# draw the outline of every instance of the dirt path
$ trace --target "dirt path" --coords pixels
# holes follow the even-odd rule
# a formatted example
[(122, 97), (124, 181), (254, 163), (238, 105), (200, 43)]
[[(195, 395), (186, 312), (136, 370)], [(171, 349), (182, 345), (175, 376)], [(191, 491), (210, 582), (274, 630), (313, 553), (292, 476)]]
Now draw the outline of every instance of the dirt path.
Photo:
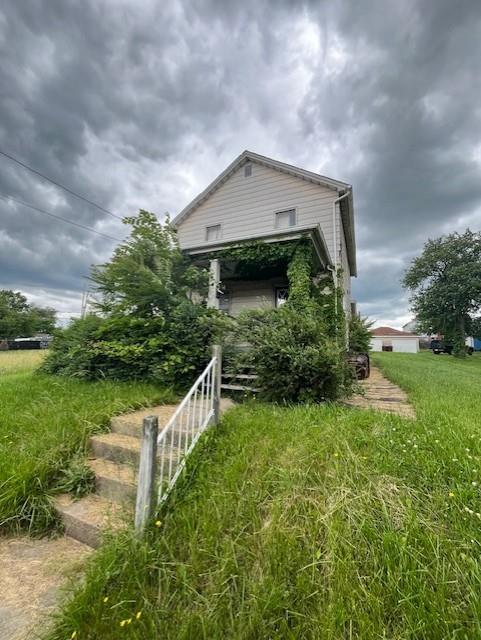
[(369, 408), (397, 414), (403, 417), (412, 418), (416, 418), (414, 409), (408, 400), (406, 393), (399, 387), (390, 381), (375, 367), (371, 367), (371, 372), (369, 378), (360, 382), (363, 391), (363, 395), (356, 395), (344, 402), (349, 406), (367, 409)]
[(0, 613), (0, 640), (30, 640), (38, 636), (36, 632), (45, 632), (44, 622), (46, 618), (59, 604), (61, 588), (66, 582), (69, 576), (80, 575), (83, 562), (92, 549), (67, 537), (36, 539), (25, 537), (0, 538), (0, 580), (1, 590)]

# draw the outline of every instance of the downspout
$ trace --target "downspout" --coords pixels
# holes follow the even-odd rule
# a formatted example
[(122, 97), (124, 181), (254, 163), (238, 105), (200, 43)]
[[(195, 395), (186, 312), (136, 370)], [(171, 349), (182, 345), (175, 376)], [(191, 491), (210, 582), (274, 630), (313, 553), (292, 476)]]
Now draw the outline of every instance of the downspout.
[[(336, 205), (342, 200), (350, 195), (353, 187), (349, 187), (344, 194), (340, 196), (335, 200), (333, 201), (332, 210), (333, 238), (334, 251), (333, 260), (334, 264), (332, 269), (334, 292), (334, 309), (336, 321), (336, 335), (337, 333), (337, 320), (338, 314), (337, 291), (337, 280), (338, 258), (337, 235)], [(336, 339), (337, 341), (337, 334)]]

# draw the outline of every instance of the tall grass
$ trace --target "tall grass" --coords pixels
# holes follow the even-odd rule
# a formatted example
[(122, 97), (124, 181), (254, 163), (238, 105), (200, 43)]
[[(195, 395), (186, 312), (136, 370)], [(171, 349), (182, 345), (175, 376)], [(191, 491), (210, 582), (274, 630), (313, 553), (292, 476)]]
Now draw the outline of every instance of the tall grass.
[(34, 372), (33, 367), (40, 362), (41, 352), (0, 352), (0, 531), (25, 529), (32, 533), (44, 532), (55, 523), (50, 497), (55, 484), (63, 478), (71, 460), (84, 453), (87, 439), (90, 434), (104, 428), (113, 414), (155, 402), (168, 400), (171, 394), (148, 384), (124, 384), (108, 382), (92, 383), (43, 375)]
[(50, 640), (60, 640), (77, 631), (77, 637), (93, 639), (140, 638), (204, 639), (330, 638), (396, 639), (481, 638), (481, 490), (481, 426), (478, 405), (481, 389), (481, 360), (438, 359), (434, 356), (385, 354), (375, 357), (388, 374), (407, 388), (415, 403), (418, 417), (416, 421), (379, 413), (330, 406), (286, 408), (250, 403), (231, 411), (197, 454), (197, 469), (173, 498), (173, 502), (141, 542), (127, 535), (112, 540), (91, 559), (86, 582), (65, 607)]

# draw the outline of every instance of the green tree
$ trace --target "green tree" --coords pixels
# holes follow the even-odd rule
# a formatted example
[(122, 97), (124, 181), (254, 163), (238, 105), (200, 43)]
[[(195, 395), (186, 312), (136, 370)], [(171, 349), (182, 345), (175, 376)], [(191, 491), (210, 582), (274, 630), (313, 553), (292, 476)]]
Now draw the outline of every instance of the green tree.
[(371, 347), (371, 336), (370, 329), (374, 322), (366, 317), (363, 317), (357, 314), (351, 316), (349, 323), (349, 350), (355, 353), (367, 353)]
[(428, 240), (421, 254), (413, 260), (403, 279), (403, 285), (412, 291), (411, 304), (421, 329), (429, 333), (439, 333), (454, 342), (454, 354), (462, 357), (465, 353), (465, 337), (470, 330), (481, 307), (481, 233), (467, 230), (463, 234), (455, 233), (432, 240)]
[(43, 365), (43, 370), (48, 372), (91, 379), (100, 378), (123, 379), (153, 379), (161, 383), (181, 387), (192, 382), (197, 371), (205, 365), (210, 356), (210, 346), (223, 322), (221, 314), (199, 302), (207, 291), (208, 271), (193, 266), (180, 250), (174, 228), (168, 223), (160, 224), (154, 214), (141, 210), (138, 216), (127, 218), (123, 221), (132, 227), (130, 237), (116, 249), (110, 262), (92, 268), (91, 280), (95, 291), (96, 307), (100, 314), (75, 321), (57, 336)]
[(43, 308), (28, 304), (27, 298), (21, 293), (10, 290), (0, 290), (0, 339), (22, 337), (28, 337), (38, 333), (52, 333), (55, 327), (56, 311), (47, 307)]

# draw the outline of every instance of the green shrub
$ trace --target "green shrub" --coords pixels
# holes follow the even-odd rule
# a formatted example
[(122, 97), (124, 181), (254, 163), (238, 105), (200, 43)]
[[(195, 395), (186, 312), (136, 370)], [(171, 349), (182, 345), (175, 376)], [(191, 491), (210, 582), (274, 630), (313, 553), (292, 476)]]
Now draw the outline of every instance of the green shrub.
[(219, 313), (193, 301), (206, 291), (207, 272), (190, 264), (180, 251), (174, 231), (168, 222), (162, 226), (153, 214), (141, 210), (137, 217), (124, 220), (132, 226), (131, 237), (116, 249), (110, 262), (93, 268), (91, 279), (94, 283), (97, 300), (96, 305), (103, 317), (92, 315), (74, 322), (66, 329), (58, 334), (42, 367), (45, 372), (88, 379), (102, 379), (124, 380), (133, 379), (154, 380), (166, 386), (184, 387), (192, 382), (197, 372), (207, 363), (215, 333), (224, 321)]
[(349, 350), (356, 353), (366, 353), (370, 351), (371, 337), (370, 329), (373, 323), (368, 318), (364, 318), (357, 314), (352, 316), (351, 316), (349, 324)]
[(168, 386), (182, 387), (192, 382), (195, 375), (208, 361), (214, 332), (217, 327), (217, 313), (186, 300), (167, 315), (144, 317), (133, 316), (111, 317), (103, 319), (93, 315), (74, 322), (56, 337), (41, 369), (47, 373), (78, 377), (82, 379), (143, 380), (153, 380)]
[(261, 394), (268, 400), (294, 402), (331, 400), (348, 394), (352, 385), (352, 373), (346, 361), (344, 347), (328, 335), (317, 312), (307, 309), (302, 313), (287, 304), (278, 309), (252, 312), (248, 312), (239, 319), (239, 334), (250, 343), (250, 355), (258, 378), (256, 382), (262, 390)]

